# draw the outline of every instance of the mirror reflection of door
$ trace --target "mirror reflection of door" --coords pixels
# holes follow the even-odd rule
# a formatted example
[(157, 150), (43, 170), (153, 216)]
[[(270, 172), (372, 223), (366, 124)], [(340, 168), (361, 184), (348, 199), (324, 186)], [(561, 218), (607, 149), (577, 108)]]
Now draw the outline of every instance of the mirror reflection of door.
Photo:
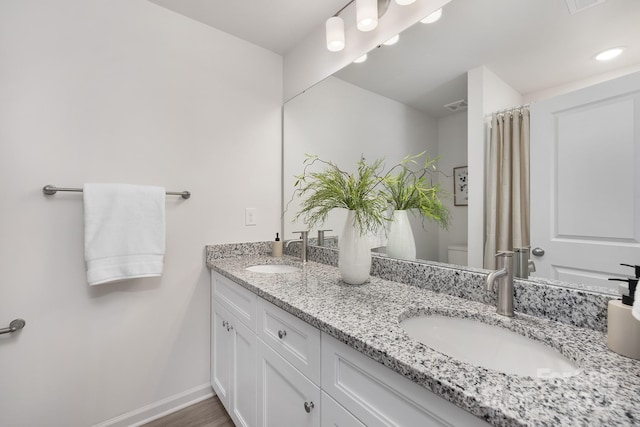
[(640, 264), (640, 143), (640, 72), (624, 77), (534, 104), (531, 113), (531, 202), (537, 213), (532, 216), (532, 246), (545, 250), (543, 256), (533, 256), (537, 270), (535, 276), (617, 289), (617, 282), (609, 282), (607, 278), (632, 275), (631, 269), (618, 264)]

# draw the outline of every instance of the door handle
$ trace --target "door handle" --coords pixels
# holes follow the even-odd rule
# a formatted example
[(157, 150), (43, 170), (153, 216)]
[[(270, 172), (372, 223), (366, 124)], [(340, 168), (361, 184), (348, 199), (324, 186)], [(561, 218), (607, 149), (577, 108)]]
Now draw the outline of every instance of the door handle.
[(278, 336), (281, 340), (282, 339), (287, 336), (286, 330), (279, 330), (278, 332)]
[(533, 249), (531, 253), (532, 253), (532, 255), (539, 257), (545, 255), (545, 253), (544, 249), (540, 248), (541, 247), (537, 247)]
[(307, 413), (310, 413), (313, 408), (314, 408), (314, 404), (311, 400), (310, 402), (304, 402), (304, 408)]
[(23, 328), (26, 324), (26, 322), (22, 319), (15, 319), (10, 323), (9, 327), (0, 329), (0, 334), (4, 334), (11, 333), (15, 332)]

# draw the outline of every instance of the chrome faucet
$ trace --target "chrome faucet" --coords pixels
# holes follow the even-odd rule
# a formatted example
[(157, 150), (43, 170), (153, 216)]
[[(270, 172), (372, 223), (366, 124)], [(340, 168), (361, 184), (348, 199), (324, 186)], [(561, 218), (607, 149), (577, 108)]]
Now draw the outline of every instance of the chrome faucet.
[(513, 299), (514, 295), (513, 284), (513, 252), (509, 251), (498, 252), (496, 256), (498, 263), (498, 270), (491, 272), (487, 277), (486, 282), (488, 291), (493, 291), (497, 282), (498, 299), (497, 304), (497, 313), (511, 318), (514, 314), (513, 307)]
[(530, 247), (522, 247), (520, 248), (514, 248), (514, 277), (519, 278), (527, 279), (531, 272), (535, 272), (536, 270), (534, 261), (530, 259)]
[(325, 229), (323, 230), (319, 230), (317, 231), (318, 235), (317, 240), (317, 245), (320, 246), (324, 246), (325, 242), (325, 232), (330, 231), (334, 231), (330, 229)]
[(297, 231), (293, 233), (302, 233), (299, 239), (290, 240), (286, 242), (285, 247), (286, 248), (292, 243), (297, 242), (301, 242), (300, 254), (300, 258), (303, 264), (307, 263), (308, 258), (307, 254), (308, 238), (308, 231)]

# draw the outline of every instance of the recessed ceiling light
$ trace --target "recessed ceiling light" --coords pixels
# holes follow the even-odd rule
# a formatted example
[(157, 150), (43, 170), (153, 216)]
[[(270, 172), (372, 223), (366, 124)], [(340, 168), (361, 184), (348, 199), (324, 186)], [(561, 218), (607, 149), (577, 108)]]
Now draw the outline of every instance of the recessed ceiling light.
[(441, 8), (437, 10), (436, 10), (420, 21), (421, 23), (428, 24), (434, 23), (440, 19), (442, 15), (442, 8)]
[(595, 59), (599, 61), (605, 61), (610, 60), (617, 57), (618, 56), (623, 52), (625, 48), (623, 47), (615, 47), (601, 52), (594, 56)]
[(361, 63), (366, 61), (367, 59), (367, 55), (365, 52), (365, 54), (358, 58), (353, 61), (355, 63)]
[(383, 45), (388, 46), (390, 46), (396, 44), (399, 40), (399, 35), (400, 34), (396, 35), (391, 38), (383, 43)]

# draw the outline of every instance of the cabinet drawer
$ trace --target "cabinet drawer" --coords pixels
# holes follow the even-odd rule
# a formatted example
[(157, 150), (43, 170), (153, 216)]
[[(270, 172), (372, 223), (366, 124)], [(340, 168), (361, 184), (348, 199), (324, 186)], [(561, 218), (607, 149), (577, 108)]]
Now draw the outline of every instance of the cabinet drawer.
[(421, 426), (490, 426), (487, 423), (386, 367), (365, 356), (323, 332), (322, 337), (322, 371), (321, 388), (325, 391), (368, 427), (383, 426), (406, 427)]
[(212, 298), (220, 303), (234, 315), (251, 330), (255, 332), (256, 328), (257, 296), (253, 293), (216, 272), (211, 271), (212, 285)]
[(264, 342), (268, 344), (284, 358), (317, 385), (320, 381), (320, 331), (307, 323), (277, 307), (263, 299), (259, 299), (258, 306), (257, 334)]
[(321, 427), (366, 427), (350, 413), (327, 394), (323, 391), (321, 391)]

